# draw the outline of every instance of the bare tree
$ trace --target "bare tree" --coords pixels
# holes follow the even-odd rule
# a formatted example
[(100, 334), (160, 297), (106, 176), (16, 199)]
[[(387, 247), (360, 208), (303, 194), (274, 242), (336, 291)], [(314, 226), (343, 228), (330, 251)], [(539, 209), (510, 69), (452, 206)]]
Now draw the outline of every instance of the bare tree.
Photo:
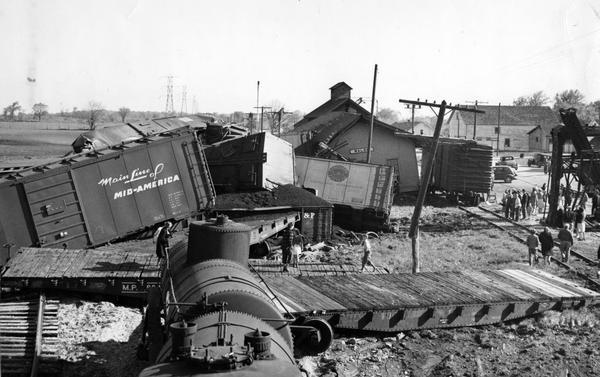
[(33, 105), (33, 112), (35, 117), (37, 117), (38, 121), (41, 121), (41, 117), (48, 114), (48, 106), (42, 103), (37, 103)]
[(19, 111), (21, 110), (21, 106), (19, 104), (17, 100), (10, 105), (6, 107), (3, 109), (3, 113), (4, 117), (10, 120), (14, 120), (15, 114)]
[(513, 103), (514, 106), (542, 106), (546, 104), (550, 100), (548, 96), (542, 91), (538, 91), (529, 96), (521, 96), (514, 100)]
[(100, 120), (103, 115), (105, 110), (104, 110), (102, 105), (98, 102), (94, 101), (90, 101), (88, 105), (88, 119), (87, 119), (90, 131), (95, 129), (97, 124)]
[(554, 109), (557, 110), (561, 108), (575, 108), (579, 109), (584, 105), (583, 101), (585, 96), (577, 89), (568, 89), (570, 90), (565, 90), (555, 95), (555, 100)]
[(547, 103), (549, 102), (550, 98), (542, 91), (538, 91), (534, 93), (530, 97), (529, 101), (529, 105), (532, 106), (543, 106)]
[(127, 116), (130, 112), (130, 109), (126, 107), (122, 107), (118, 110), (120, 117), (121, 115), (122, 122), (125, 123), (125, 120)]

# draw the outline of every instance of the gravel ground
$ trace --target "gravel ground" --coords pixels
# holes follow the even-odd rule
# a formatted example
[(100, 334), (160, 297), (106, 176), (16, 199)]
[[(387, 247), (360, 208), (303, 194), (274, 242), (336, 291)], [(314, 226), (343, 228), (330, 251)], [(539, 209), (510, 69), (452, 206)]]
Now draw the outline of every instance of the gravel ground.
[(67, 377), (76, 376), (136, 376), (140, 370), (147, 366), (147, 363), (136, 360), (135, 353), (141, 335), (140, 328), (142, 317), (140, 310), (116, 305), (109, 302), (92, 302), (73, 299), (62, 299), (59, 308), (59, 326), (58, 335), (60, 342), (58, 353), (59, 359), (64, 360), (63, 367), (63, 376)]

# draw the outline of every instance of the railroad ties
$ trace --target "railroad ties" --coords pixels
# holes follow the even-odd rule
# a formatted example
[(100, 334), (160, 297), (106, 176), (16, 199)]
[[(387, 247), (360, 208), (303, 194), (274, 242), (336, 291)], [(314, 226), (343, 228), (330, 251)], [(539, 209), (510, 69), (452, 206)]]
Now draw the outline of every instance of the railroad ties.
[(58, 305), (58, 300), (46, 300), (45, 295), (40, 295), (40, 299), (10, 302), (0, 302), (0, 342), (1, 376), (34, 376), (38, 375), (51, 376), (60, 375), (60, 364), (57, 357)]
[[(543, 225), (539, 224), (531, 225), (526, 225), (507, 218), (482, 206), (477, 207), (459, 207), (460, 209), (505, 232), (519, 242), (525, 243), (527, 236), (535, 230), (539, 232), (543, 229)], [(597, 263), (594, 256), (578, 249), (577, 243), (571, 249), (571, 257), (568, 263), (562, 261), (559, 253), (556, 248), (554, 254), (550, 259), (556, 264), (573, 272), (591, 288), (600, 291), (600, 280), (597, 276)], [(554, 245), (558, 248), (559, 242), (555, 238)], [(553, 235), (556, 236), (556, 230), (553, 230)]]
[(498, 270), (486, 271), (426, 272), (414, 274), (344, 274), (313, 276), (294, 276), (271, 273), (261, 275), (261, 283), (267, 285), (273, 293), (273, 300), (282, 312), (289, 312), (296, 316), (317, 317), (326, 319), (334, 328), (392, 332), (430, 328), (472, 326), (496, 323), (537, 314), (547, 310), (560, 310), (570, 308), (578, 308), (600, 301), (600, 293), (582, 287), (572, 282), (538, 270)]
[(144, 298), (148, 288), (158, 286), (161, 278), (161, 266), (157, 257), (150, 253), (145, 253), (121, 250), (97, 250), (33, 248), (22, 248), (8, 262), (2, 278), (2, 287), (9, 287), (27, 289), (57, 289), (93, 293), (98, 294), (131, 296)]

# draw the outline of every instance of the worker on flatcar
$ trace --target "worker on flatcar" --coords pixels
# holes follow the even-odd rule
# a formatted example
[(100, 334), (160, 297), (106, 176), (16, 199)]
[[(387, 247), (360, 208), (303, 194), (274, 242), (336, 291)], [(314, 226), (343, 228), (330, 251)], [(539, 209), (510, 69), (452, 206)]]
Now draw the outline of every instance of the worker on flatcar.
[(294, 223), (290, 222), (287, 226), (282, 233), (283, 236), (281, 245), (282, 251), (282, 261), (283, 267), (282, 271), (287, 273), (288, 269), (288, 265), (290, 264), (292, 255), (292, 248), (294, 244), (295, 238), (295, 232)]
[(172, 236), (171, 230), (172, 224), (171, 222), (167, 221), (164, 226), (160, 227), (155, 234), (156, 250), (156, 254), (159, 259), (165, 258), (168, 256), (169, 248), (169, 240)]

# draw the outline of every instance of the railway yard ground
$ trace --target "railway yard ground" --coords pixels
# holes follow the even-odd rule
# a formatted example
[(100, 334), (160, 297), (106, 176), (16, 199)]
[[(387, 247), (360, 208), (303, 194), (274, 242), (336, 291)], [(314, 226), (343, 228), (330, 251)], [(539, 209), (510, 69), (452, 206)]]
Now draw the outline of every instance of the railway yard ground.
[[(388, 334), (349, 332), (338, 334), (331, 348), (320, 356), (303, 358), (301, 363), (311, 376), (594, 376), (600, 369), (600, 307), (587, 307), (579, 310), (549, 311), (539, 316), (497, 325)], [(138, 308), (85, 297), (60, 297), (58, 309), (57, 356), (63, 361), (63, 376), (135, 376), (149, 364), (136, 360), (136, 348), (140, 338), (142, 313)], [(422, 213), (420, 233), (421, 266), (423, 271), (489, 270), (507, 268), (528, 270), (526, 246), (508, 234), (509, 229), (501, 229), (441, 198), (428, 198)], [(400, 225), (399, 233), (380, 233), (373, 246), (373, 263), (392, 272), (411, 272), (411, 242), (407, 234), (413, 207), (401, 201), (392, 210)], [(362, 249), (357, 245), (349, 245), (339, 228), (330, 251), (310, 252), (306, 258), (316, 261), (360, 264)], [(534, 185), (540, 186), (548, 179), (541, 169), (520, 166), (518, 179), (509, 184), (498, 183), (493, 187), (499, 199), (507, 187), (530, 189)], [(590, 229), (585, 241), (575, 241), (574, 249), (595, 261), (600, 238), (600, 230)], [(556, 264), (548, 266), (538, 265), (534, 267), (565, 278), (577, 280), (582, 278)], [(37, 157), (41, 154), (34, 141), (18, 148), (27, 155), (14, 157)], [(69, 148), (60, 142), (49, 149), (51, 155), (60, 155)], [(154, 253), (151, 239), (137, 242), (138, 249)], [(524, 226), (540, 228), (539, 217), (520, 222)], [(491, 211), (501, 212), (498, 203), (482, 204)], [(584, 272), (594, 279), (597, 269), (595, 265)]]

